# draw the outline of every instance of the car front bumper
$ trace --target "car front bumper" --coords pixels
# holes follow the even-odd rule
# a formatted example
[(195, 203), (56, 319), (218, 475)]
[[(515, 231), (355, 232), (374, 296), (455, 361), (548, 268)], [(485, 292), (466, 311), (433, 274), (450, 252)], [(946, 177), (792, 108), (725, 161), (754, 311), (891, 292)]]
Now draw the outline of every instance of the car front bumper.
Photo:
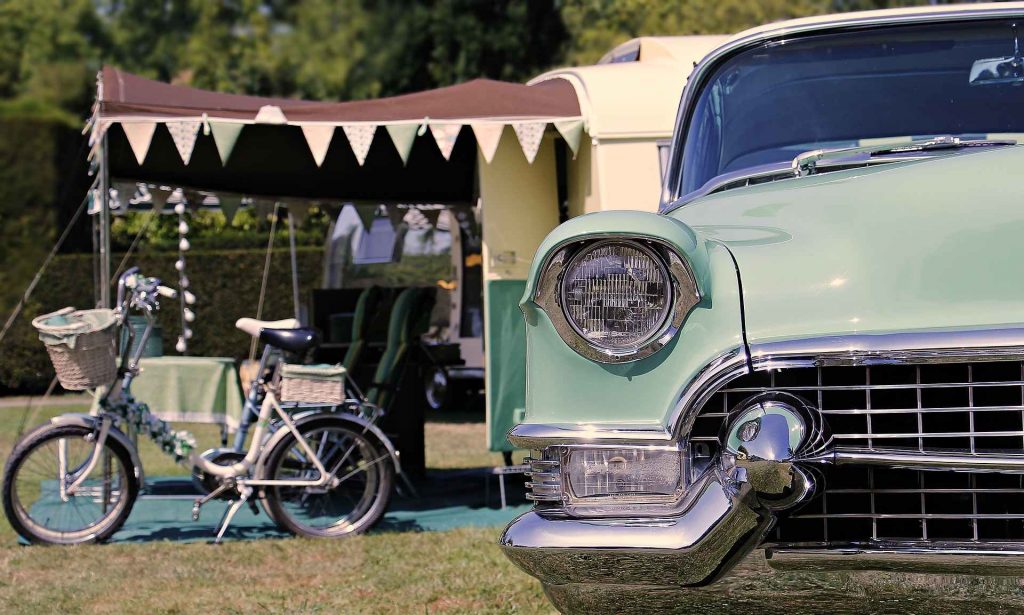
[(526, 513), (512, 522), (503, 533), (500, 543), (505, 554), (522, 569), (540, 580), (549, 592), (563, 586), (607, 585), (661, 587), (699, 586), (713, 582), (759, 545), (772, 523), (772, 516), (749, 504), (755, 501), (743, 476), (717, 469), (706, 474), (693, 488), (694, 496), (685, 510), (678, 515), (664, 518), (596, 519), (571, 518), (538, 510)]

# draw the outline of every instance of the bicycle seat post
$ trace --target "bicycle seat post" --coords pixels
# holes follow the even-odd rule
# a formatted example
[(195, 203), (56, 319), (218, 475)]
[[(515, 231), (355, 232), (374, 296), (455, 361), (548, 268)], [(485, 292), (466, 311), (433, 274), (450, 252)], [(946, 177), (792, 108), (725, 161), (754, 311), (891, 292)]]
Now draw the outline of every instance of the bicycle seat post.
[(243, 413), (235, 437), (233, 449), (240, 451), (244, 449), (245, 443), (252, 420), (258, 415), (262, 397), (261, 392), (263, 387), (266, 383), (265, 373), (270, 364), (274, 349), (271, 345), (265, 343), (261, 356), (257, 371), (251, 381)]

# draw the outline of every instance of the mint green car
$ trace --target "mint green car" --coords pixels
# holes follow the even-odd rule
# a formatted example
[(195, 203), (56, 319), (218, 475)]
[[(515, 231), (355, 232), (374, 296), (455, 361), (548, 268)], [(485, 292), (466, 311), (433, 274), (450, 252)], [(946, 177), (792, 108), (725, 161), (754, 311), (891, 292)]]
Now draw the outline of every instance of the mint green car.
[(774, 24), (740, 34), (704, 59), (693, 72), (682, 97), (660, 213), (604, 212), (573, 219), (549, 234), (536, 256), (521, 306), (527, 323), (527, 406), (525, 420), (508, 434), (512, 444), (532, 451), (528, 495), (536, 507), (509, 524), (500, 541), (506, 556), (538, 580), (562, 611), (643, 610), (663, 591), (714, 584), (748, 556), (761, 554), (774, 569), (871, 570), (1024, 575), (1024, 149), (1016, 143), (1024, 137), (1024, 2), (855, 13)]

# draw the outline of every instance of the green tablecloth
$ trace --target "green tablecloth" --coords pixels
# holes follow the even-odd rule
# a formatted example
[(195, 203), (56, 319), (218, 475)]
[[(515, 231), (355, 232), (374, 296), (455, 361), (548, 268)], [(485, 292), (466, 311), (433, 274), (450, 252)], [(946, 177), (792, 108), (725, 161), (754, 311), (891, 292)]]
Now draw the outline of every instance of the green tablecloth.
[(141, 359), (142, 372), (132, 383), (132, 393), (136, 399), (147, 404), (152, 412), (165, 421), (174, 421), (225, 424), (230, 430), (236, 428), (242, 413), (243, 399), (237, 372), (233, 359), (217, 357), (182, 357), (168, 356)]

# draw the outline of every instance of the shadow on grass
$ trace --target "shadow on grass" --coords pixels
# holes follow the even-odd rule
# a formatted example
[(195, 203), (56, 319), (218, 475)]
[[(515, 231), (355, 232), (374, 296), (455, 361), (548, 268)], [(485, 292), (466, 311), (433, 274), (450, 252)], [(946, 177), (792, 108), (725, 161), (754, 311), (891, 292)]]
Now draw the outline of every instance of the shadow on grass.
[[(393, 494), (387, 513), (372, 531), (388, 533), (442, 531), (463, 527), (495, 527), (495, 531), (529, 508), (522, 486), (523, 477), (519, 475), (506, 475), (506, 508), (501, 507), (497, 476), (493, 475), (490, 468), (429, 470), (427, 476), (415, 482), (416, 496)], [(151, 477), (147, 482), (146, 494), (139, 498), (126, 524), (113, 538), (112, 542), (136, 543), (165, 541), (178, 542), (211, 542), (228, 504), (226, 500), (211, 501), (202, 508), (199, 522), (191, 521), (192, 502), (199, 494), (189, 479), (166, 477)], [(286, 537), (290, 534), (278, 528), (260, 507), (256, 513), (249, 507), (242, 507), (225, 536), (225, 541), (250, 540)]]

